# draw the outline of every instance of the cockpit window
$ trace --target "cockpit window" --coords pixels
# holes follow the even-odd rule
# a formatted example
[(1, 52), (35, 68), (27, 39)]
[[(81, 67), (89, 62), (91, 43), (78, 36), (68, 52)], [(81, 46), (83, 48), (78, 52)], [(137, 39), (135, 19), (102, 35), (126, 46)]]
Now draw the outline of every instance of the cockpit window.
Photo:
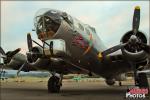
[(47, 32), (51, 31), (56, 32), (59, 26), (57, 22), (53, 20), (49, 17), (47, 16), (41, 16), (38, 22), (37, 23), (37, 30), (43, 32)]
[(36, 30), (37, 33), (39, 38), (41, 39), (45, 39), (53, 36), (57, 31), (58, 30), (61, 23), (61, 18), (59, 17), (62, 17), (58, 14), (60, 13), (54, 10), (48, 10), (50, 11), (46, 11), (45, 13), (42, 13), (42, 15), (37, 15), (34, 20), (35, 20), (35, 24)]
[(73, 25), (73, 20), (71, 16), (69, 15), (68, 14), (68, 19)]
[(62, 13), (61, 14), (62, 18), (70, 25), (72, 26), (73, 25), (73, 21), (72, 17), (65, 12), (64, 12)]
[(97, 33), (96, 32), (95, 28), (91, 27), (89, 27), (93, 33)]
[(60, 23), (59, 22), (61, 18), (60, 19), (61, 15), (60, 17), (60, 12), (59, 11), (46, 8), (42, 8), (44, 9), (40, 9), (36, 14), (34, 19), (34, 23), (35, 27), (36, 27), (41, 17), (46, 16), (44, 17), (49, 17), (54, 20), (55, 20), (56, 23)]
[(79, 28), (83, 31), (84, 31), (84, 27), (79, 23), (78, 24)]
[(85, 29), (86, 32), (89, 36), (90, 32), (86, 27)]

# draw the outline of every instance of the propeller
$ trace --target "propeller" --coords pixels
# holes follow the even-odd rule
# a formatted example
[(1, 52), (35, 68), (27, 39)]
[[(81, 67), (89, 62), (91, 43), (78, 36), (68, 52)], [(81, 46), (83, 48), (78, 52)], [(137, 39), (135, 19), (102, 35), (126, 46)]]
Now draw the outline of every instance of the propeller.
[(27, 36), (27, 43), (29, 52), (31, 52), (31, 51), (33, 47), (32, 40), (30, 33), (28, 33)]
[(142, 43), (142, 41), (138, 39), (137, 34), (139, 28), (140, 22), (140, 7), (138, 6), (136, 6), (134, 12), (133, 18), (132, 29), (132, 33), (130, 37), (126, 43), (122, 43), (113, 47), (110, 48), (106, 50), (101, 53), (103, 57), (104, 56), (108, 56), (107, 55), (112, 53), (128, 45), (128, 46), (133, 47), (134, 47), (135, 51), (134, 49), (135, 52), (139, 47), (140, 46), (145, 52), (150, 53), (150, 45), (148, 45), (144, 43)]
[[(132, 25), (132, 29), (130, 37), (127, 39), (125, 43), (120, 43), (122, 44), (117, 45), (106, 50), (101, 53), (103, 57), (104, 56), (105, 56), (118, 50), (123, 48), (128, 47), (133, 50), (130, 52), (134, 52), (135, 53), (139, 51), (137, 50), (143, 50), (147, 53), (150, 54), (150, 43), (148, 46), (145, 41), (144, 43), (142, 40), (141, 41), (137, 33), (139, 33), (138, 29), (139, 31), (140, 19), (140, 7), (138, 6), (136, 6), (134, 12)], [(135, 86), (136, 85), (138, 85), (138, 74), (135, 62), (133, 62), (129, 61), (129, 63), (133, 69), (134, 73)]]
[(18, 78), (19, 74), (24, 67), (28, 64), (27, 61), (18, 69), (17, 74), (17, 76)]
[(126, 43), (124, 44), (120, 44), (110, 48), (106, 50), (101, 53), (103, 57), (104, 56), (105, 56), (114, 52), (120, 49), (126, 45)]
[[(30, 33), (27, 33), (27, 46), (28, 46), (28, 50), (29, 50), (29, 52), (27, 52), (27, 56), (28, 56), (32, 54), (32, 48), (33, 48), (33, 44), (32, 44), (32, 38), (31, 38), (31, 34)], [(23, 65), (18, 69), (18, 71), (17, 71), (17, 78), (19, 76), (19, 74), (23, 68), (26, 66), (26, 64), (28, 64), (26, 60)], [(32, 56), (31, 56), (32, 57)], [(32, 58), (31, 58), (32, 59)]]
[(1, 53), (0, 58), (3, 58), (3, 64), (1, 64), (1, 74), (3, 72), (4, 66), (8, 64), (11, 60), (15, 54), (16, 55), (21, 49), (22, 48), (18, 48), (13, 51), (8, 51), (6, 54), (5, 52), (2, 48), (1, 46), (0, 49), (0, 55)]
[(143, 50), (149, 54), (150, 54), (150, 44), (148, 45), (147, 45), (143, 43), (140, 44)]
[(150, 70), (141, 70), (143, 71), (138, 71), (138, 73), (150, 73)]
[(27, 43), (29, 52), (31, 52), (33, 47), (33, 43), (31, 42), (33, 42), (42, 48), (44, 47), (35, 41), (33, 39), (32, 41), (31, 34), (29, 32), (27, 35)]
[(21, 49), (22, 48), (18, 48), (13, 51), (8, 51), (6, 54), (5, 52), (0, 46), (0, 52), (1, 56), (0, 57), (3, 58), (4, 62), (4, 64), (6, 64), (10, 62), (13, 56), (17, 54)]
[(53, 41), (51, 41), (49, 47), (51, 55), (53, 55)]
[[(29, 60), (33, 59), (31, 60), (36, 61), (37, 59), (37, 57), (41, 57), (42, 55), (42, 54), (35, 52), (33, 52), (33, 43), (31, 42), (33, 42), (43, 48), (40, 44), (33, 40), (32, 41), (31, 35), (29, 32), (27, 35), (27, 44), (29, 52), (25, 53), (27, 54), (27, 59), (28, 60), (31, 59)], [(17, 72), (17, 76), (18, 76), (21, 70), (26, 67), (30, 65), (29, 64), (28, 61), (26, 61), (27, 62), (23, 62), (25, 63), (19, 68)]]
[(136, 35), (138, 31), (140, 22), (140, 7), (138, 6), (136, 6), (134, 11), (133, 20), (133, 25), (132, 23), (133, 27), (132, 25), (133, 29), (132, 27), (133, 31), (133, 34)]
[(0, 46), (0, 52), (2, 56), (5, 56), (5, 52)]

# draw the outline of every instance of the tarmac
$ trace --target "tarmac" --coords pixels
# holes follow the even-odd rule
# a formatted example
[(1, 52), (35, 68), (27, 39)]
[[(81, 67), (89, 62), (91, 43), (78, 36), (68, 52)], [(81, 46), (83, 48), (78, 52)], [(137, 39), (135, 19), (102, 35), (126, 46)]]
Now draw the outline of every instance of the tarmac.
[[(47, 88), (47, 83), (46, 81), (47, 79), (43, 80), (36, 80), (28, 81), (24, 80), (19, 82), (15, 81), (1, 81), (1, 93), (0, 91), (1, 96), (0, 100), (128, 100), (126, 99), (125, 98), (126, 92), (128, 88), (129, 87), (133, 86), (134, 82), (133, 80), (130, 80), (122, 82), (122, 85), (124, 86), (118, 86), (118, 84), (116, 84), (113, 86), (107, 86), (104, 81), (105, 80), (97, 80), (89, 79), (91, 80), (78, 81), (78, 82), (70, 80), (71, 81), (65, 80), (63, 80), (63, 85), (61, 89), (60, 93), (48, 93)], [(149, 81), (150, 83), (150, 80)]]

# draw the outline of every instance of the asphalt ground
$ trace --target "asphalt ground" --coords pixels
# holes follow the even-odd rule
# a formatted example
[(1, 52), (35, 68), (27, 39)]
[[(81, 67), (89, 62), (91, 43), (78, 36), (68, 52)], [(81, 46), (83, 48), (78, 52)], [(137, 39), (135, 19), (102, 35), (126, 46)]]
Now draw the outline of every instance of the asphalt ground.
[[(107, 86), (104, 81), (105, 80), (99, 80), (89, 79), (91, 80), (78, 81), (80, 82), (64, 80), (63, 83), (60, 93), (48, 93), (47, 88), (47, 84), (46, 80), (33, 80), (29, 81), (24, 80), (19, 82), (13, 81), (1, 81), (1, 98), (0, 100), (128, 100), (126, 99), (125, 98), (126, 92), (128, 88), (129, 87), (133, 86), (134, 83), (133, 80), (124, 81), (122, 84), (124, 85), (120, 87), (117, 83), (113, 86)], [(149, 81), (150, 83), (150, 80)]]

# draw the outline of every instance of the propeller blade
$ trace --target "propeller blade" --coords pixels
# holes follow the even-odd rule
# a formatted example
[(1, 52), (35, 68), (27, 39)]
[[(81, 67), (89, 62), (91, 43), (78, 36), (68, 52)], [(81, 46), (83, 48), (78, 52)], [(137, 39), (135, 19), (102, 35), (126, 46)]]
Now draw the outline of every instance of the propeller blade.
[(149, 45), (142, 43), (141, 42), (142, 49), (149, 54), (150, 54), (150, 45)]
[(53, 54), (53, 41), (51, 41), (50, 44), (50, 52), (52, 56)]
[(1, 55), (0, 58), (4, 58), (4, 59), (8, 57), (4, 55)]
[(12, 57), (16, 54), (22, 49), (20, 48), (15, 49), (17, 50), (12, 51), (6, 55), (9, 57)]
[(18, 69), (17, 73), (17, 77), (18, 76), (22, 69), (26, 66), (27, 62), (27, 61)]
[(0, 63), (0, 67), (1, 71), (0, 69), (1, 76), (2, 75), (4, 67), (4, 64), (2, 63)]
[(114, 52), (120, 49), (126, 45), (126, 43), (124, 44), (120, 44), (110, 48), (102, 52), (102, 56), (105, 56)]
[(32, 41), (32, 39), (30, 33), (28, 33), (27, 36), (27, 43), (29, 52), (31, 52), (33, 46)]
[(138, 6), (136, 6), (134, 11), (133, 20), (133, 33), (135, 36), (138, 31), (140, 22), (140, 7)]
[(150, 73), (150, 70), (141, 70), (143, 71), (138, 71), (138, 73)]
[(0, 47), (0, 52), (2, 55), (6, 55), (4, 49), (3, 51), (2, 47)]

